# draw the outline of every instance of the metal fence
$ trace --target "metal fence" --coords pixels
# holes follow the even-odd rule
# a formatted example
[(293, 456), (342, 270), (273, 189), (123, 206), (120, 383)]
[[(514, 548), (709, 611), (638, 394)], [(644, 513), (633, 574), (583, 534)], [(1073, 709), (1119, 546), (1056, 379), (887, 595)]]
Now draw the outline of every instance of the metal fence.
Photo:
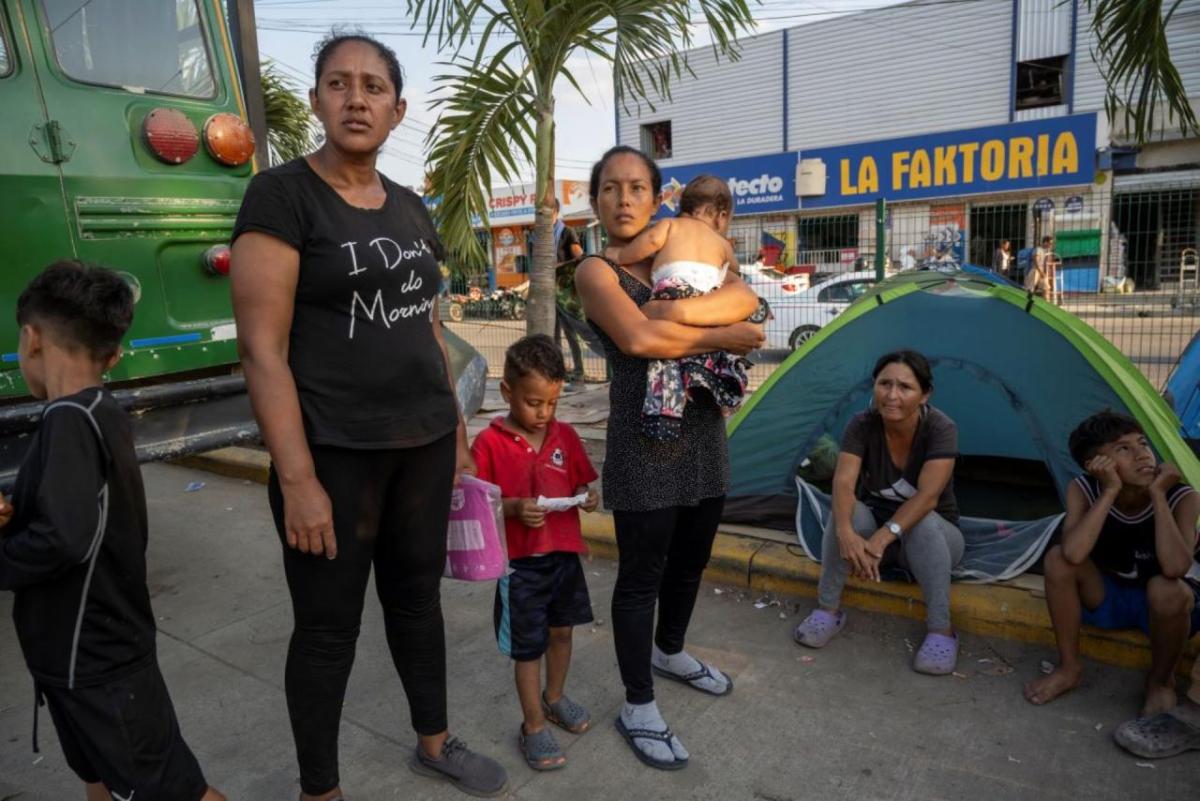
[[(888, 274), (913, 269), (951, 270), (968, 265), (995, 271), (1021, 286), (1031, 274), (1044, 246), (1045, 281), (1037, 289), (1104, 335), (1140, 369), (1155, 387), (1162, 389), (1180, 355), (1200, 325), (1200, 283), (1195, 252), (1200, 243), (1200, 188), (1159, 184), (1147, 189), (1118, 179), (1088, 188), (1061, 190), (1025, 197), (1000, 196), (893, 205), (886, 213), (884, 249)], [(767, 325), (767, 350), (758, 356), (751, 380), (755, 386), (788, 354), (875, 284), (876, 223), (874, 207), (831, 212), (734, 218), (729, 234), (746, 278), (773, 303), (775, 318)], [(484, 354), (495, 376), (502, 368), (504, 349), (524, 333), (522, 288), (489, 292), (486, 277), (451, 282), (450, 309), (442, 318)], [(583, 343), (580, 363), (587, 380), (600, 381), (606, 377), (604, 361)], [(568, 311), (579, 311), (565, 279), (559, 297)], [(570, 342), (564, 332), (561, 340), (571, 368)]]

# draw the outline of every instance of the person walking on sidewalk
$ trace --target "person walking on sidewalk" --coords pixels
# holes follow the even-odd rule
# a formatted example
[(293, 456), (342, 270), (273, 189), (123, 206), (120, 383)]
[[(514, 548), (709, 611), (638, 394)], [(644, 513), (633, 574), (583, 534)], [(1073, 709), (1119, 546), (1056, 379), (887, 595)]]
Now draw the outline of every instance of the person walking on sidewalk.
[[(653, 672), (713, 695), (727, 695), (733, 687), (729, 676), (689, 655), (684, 648), (685, 636), (721, 516), (729, 478), (729, 459), (721, 410), (710, 395), (695, 400), (686, 406), (679, 440), (663, 441), (648, 438), (642, 430), (641, 415), (649, 359), (674, 359), (721, 349), (742, 355), (761, 345), (764, 339), (762, 326), (744, 321), (758, 306), (757, 296), (731, 271), (722, 287), (706, 295), (674, 301), (651, 301), (650, 260), (623, 267), (598, 256), (582, 261), (575, 278), (587, 318), (603, 344), (613, 374), (601, 495), (613, 515), (619, 555), (618, 573), (612, 604), (614, 643), (627, 699), (615, 724), (639, 759), (652, 767), (669, 770), (686, 767), (690, 755), (665, 722), (655, 703)], [(658, 166), (642, 152), (620, 145), (609, 150), (593, 167), (590, 182), (590, 200), (614, 247), (623, 247), (644, 230), (657, 209), (662, 180)]]
[(872, 407), (854, 417), (846, 427), (834, 475), (831, 519), (824, 533), (817, 608), (793, 632), (797, 643), (814, 648), (824, 647), (845, 625), (846, 613), (840, 608), (842, 592), (849, 575), (879, 582), (881, 563), (895, 557), (899, 565), (913, 574), (920, 585), (926, 605), (927, 634), (913, 661), (914, 671), (941, 676), (955, 671), (959, 642), (951, 626), (949, 601), (951, 572), (964, 553), (964, 538), (957, 525), (959, 514), (953, 488), (953, 473), (957, 452), (957, 427), (952, 419), (927, 403), (933, 388), (931, 367), (923, 355), (909, 349), (884, 354), (874, 366)]
[(313, 154), (257, 174), (247, 190), (233, 233), (232, 295), (243, 367), (253, 409), (272, 459), (268, 496), (279, 534), (295, 620), (287, 658), (285, 689), (299, 763), (302, 801), (341, 799), (337, 737), (345, 691), (352, 666), (367, 583), (374, 564), (389, 648), (404, 687), (419, 742), (409, 766), (420, 774), (445, 778), (475, 795), (497, 795), (505, 791), (508, 778), (499, 763), (474, 753), (447, 732), (446, 665), (440, 581), (445, 562), (451, 491), (461, 471), (473, 469), (438, 317), (440, 241), (419, 197), (376, 172), (376, 159), (386, 139), (405, 116), (400, 67), (392, 50), (367, 36), (339, 34), (322, 42), (316, 55), (316, 87), (309, 92), (312, 106), (325, 131), (325, 143)]

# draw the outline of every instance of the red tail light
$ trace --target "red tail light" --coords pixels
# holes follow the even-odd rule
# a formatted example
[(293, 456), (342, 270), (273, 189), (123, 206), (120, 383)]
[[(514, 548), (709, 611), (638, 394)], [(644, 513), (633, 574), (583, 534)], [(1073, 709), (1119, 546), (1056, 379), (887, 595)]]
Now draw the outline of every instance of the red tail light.
[(250, 160), (255, 151), (255, 140), (252, 130), (239, 116), (228, 113), (218, 113), (208, 119), (204, 127), (204, 137), (207, 150), (215, 160), (228, 166), (240, 166)]
[(149, 150), (160, 160), (169, 164), (182, 164), (194, 156), (199, 146), (199, 135), (196, 127), (184, 113), (175, 109), (165, 108), (156, 108), (147, 115), (142, 126), (144, 139)]
[(203, 257), (204, 266), (207, 271), (213, 275), (228, 276), (230, 271), (231, 261), (231, 251), (228, 245), (215, 245), (207, 250)]

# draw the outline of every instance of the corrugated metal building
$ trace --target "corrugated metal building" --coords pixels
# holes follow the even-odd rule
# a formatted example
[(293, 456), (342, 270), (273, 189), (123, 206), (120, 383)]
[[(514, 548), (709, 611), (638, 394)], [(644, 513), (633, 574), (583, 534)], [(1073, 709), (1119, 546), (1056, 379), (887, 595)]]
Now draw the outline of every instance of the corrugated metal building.
[[(716, 61), (710, 48), (698, 48), (688, 58), (695, 75), (675, 82), (672, 99), (616, 115), (617, 142), (640, 147), (658, 159), (670, 186), (704, 170), (730, 178), (738, 200), (734, 227), (740, 258), (751, 259), (765, 241), (781, 242), (788, 262), (813, 264), (819, 270), (847, 269), (873, 250), (875, 197), (885, 197), (890, 205), (888, 255), (896, 262), (934, 258), (991, 264), (997, 243), (1008, 238), (1018, 250), (1060, 231), (1072, 241), (1078, 291), (1100, 290), (1106, 277), (1127, 272), (1144, 288), (1176, 279), (1179, 249), (1195, 246), (1200, 224), (1200, 139), (1181, 139), (1177, 129), (1138, 149), (1127, 146), (1122, 119), (1109, 122), (1104, 115), (1104, 77), (1092, 57), (1091, 17), (1084, 0), (967, 0), (955, 3), (914, 2), (812, 23), (748, 38), (739, 61)], [(1200, 104), (1200, 0), (1182, 0), (1167, 28), (1173, 59), (1195, 104)]]

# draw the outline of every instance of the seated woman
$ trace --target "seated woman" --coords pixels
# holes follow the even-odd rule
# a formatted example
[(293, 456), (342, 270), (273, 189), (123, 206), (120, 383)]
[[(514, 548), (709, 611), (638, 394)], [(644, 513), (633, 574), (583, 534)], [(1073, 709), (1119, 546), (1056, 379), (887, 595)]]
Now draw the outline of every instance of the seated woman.
[(818, 596), (819, 606), (794, 630), (796, 642), (809, 647), (822, 648), (845, 626), (845, 612), (840, 609), (841, 594), (848, 576), (880, 581), (880, 564), (891, 545), (900, 566), (912, 573), (920, 584), (926, 605), (928, 633), (913, 662), (914, 670), (936, 676), (953, 673), (959, 646), (948, 615), (951, 572), (964, 553), (964, 538), (957, 526), (959, 517), (952, 481), (957, 448), (957, 427), (950, 418), (927, 403), (933, 387), (931, 369), (925, 357), (915, 351), (903, 350), (884, 355), (875, 364), (872, 407), (852, 418), (845, 431), (833, 480), (832, 515), (822, 543), (822, 568)]

